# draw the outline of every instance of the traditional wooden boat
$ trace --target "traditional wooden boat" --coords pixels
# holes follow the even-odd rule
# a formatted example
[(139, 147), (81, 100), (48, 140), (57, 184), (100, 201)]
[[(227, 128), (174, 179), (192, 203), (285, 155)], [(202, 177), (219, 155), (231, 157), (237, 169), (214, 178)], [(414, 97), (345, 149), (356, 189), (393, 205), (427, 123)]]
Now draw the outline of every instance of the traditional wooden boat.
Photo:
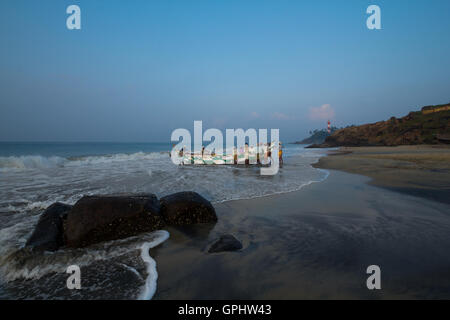
[[(261, 152), (258, 156), (257, 148), (249, 148), (248, 151), (241, 150), (241, 152), (232, 153), (228, 154), (223, 153), (211, 154), (203, 153), (203, 155), (200, 153), (184, 153), (182, 156), (182, 164), (187, 165), (232, 165), (236, 164), (263, 165), (269, 164), (270, 160), (267, 152), (267, 148), (261, 149)], [(269, 148), (270, 151), (273, 148)]]

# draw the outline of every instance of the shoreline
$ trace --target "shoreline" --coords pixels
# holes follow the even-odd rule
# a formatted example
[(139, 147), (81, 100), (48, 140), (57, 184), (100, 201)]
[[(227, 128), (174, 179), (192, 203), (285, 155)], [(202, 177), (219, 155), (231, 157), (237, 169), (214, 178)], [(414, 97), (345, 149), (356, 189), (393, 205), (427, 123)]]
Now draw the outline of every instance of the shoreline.
[[(327, 168), (329, 177), (320, 183), (312, 183), (296, 191), (243, 200), (233, 200), (214, 205), (220, 221), (213, 225), (206, 225), (189, 228), (168, 228), (171, 237), (159, 247), (151, 250), (151, 254), (157, 262), (159, 276), (158, 287), (154, 299), (391, 299), (450, 298), (450, 249), (448, 204), (438, 202), (372, 185), (370, 177)], [(209, 254), (206, 248), (223, 234), (231, 234), (243, 243), (243, 249), (238, 251)], [(383, 290), (368, 290), (366, 286), (366, 267), (374, 264), (380, 266), (382, 271)]]
[(339, 170), (344, 172), (364, 175), (372, 179), (368, 182), (372, 185), (403, 193), (425, 198), (436, 201), (450, 204), (450, 146), (419, 145), (417, 146), (375, 147), (342, 147), (335, 151), (329, 151), (328, 155), (319, 159), (318, 163), (312, 164), (315, 168)]
[(241, 198), (224, 200), (216, 201), (211, 201), (211, 202), (214, 206), (228, 203), (229, 202), (244, 201), (255, 200), (268, 197), (278, 196), (280, 195), (292, 193), (299, 192), (310, 185), (324, 182), (328, 177), (330, 173), (330, 171), (326, 169), (318, 168), (316, 169), (322, 170), (326, 172), (326, 176), (320, 181), (310, 181), (301, 186), (294, 190), (290, 190), (280, 191), (275, 193), (263, 195), (254, 196), (247, 198)]

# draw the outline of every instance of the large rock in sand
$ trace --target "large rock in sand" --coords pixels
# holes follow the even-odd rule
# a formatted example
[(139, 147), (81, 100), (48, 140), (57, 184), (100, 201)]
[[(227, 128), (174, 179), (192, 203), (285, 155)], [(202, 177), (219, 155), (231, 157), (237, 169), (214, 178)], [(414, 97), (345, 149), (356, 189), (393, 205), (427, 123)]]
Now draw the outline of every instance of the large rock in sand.
[(48, 207), (40, 217), (34, 231), (26, 243), (26, 247), (39, 251), (55, 251), (59, 248), (64, 245), (63, 226), (63, 222), (72, 206), (57, 202)]
[(100, 242), (124, 238), (135, 235), (160, 229), (164, 226), (163, 220), (160, 214), (159, 202), (156, 196), (152, 194), (146, 194), (142, 195), (98, 196), (85, 196), (76, 203), (68, 215), (65, 225), (65, 238), (67, 246), (72, 247), (83, 247)]
[(216, 222), (217, 218), (215, 210), (211, 203), (196, 192), (181, 192), (169, 195), (160, 199), (161, 209), (161, 213), (166, 223), (172, 225), (186, 225), (200, 223), (209, 223)]

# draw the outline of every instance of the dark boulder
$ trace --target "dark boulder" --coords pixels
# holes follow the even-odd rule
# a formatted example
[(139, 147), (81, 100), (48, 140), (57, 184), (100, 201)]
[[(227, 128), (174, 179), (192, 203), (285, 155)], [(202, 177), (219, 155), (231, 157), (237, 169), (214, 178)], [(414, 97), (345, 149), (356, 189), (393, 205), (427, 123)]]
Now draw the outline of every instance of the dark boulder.
[(243, 246), (242, 246), (241, 242), (231, 235), (222, 235), (217, 241), (212, 244), (208, 251), (210, 253), (215, 253), (227, 251), (234, 251), (241, 250)]
[(159, 202), (156, 196), (152, 194), (145, 194), (141, 195), (85, 196), (76, 203), (68, 215), (65, 225), (65, 238), (68, 247), (83, 247), (100, 242), (124, 238), (136, 235), (140, 233), (153, 231), (162, 228), (164, 225), (163, 220), (160, 214)]
[(211, 203), (196, 192), (180, 192), (162, 198), (160, 199), (161, 209), (161, 213), (166, 223), (172, 225), (186, 225), (200, 223), (209, 223), (216, 222), (217, 218), (215, 210)]
[(32, 234), (26, 243), (26, 247), (33, 249), (31, 250), (46, 251), (55, 251), (59, 248), (64, 245), (63, 228), (63, 222), (72, 206), (57, 202), (48, 207), (40, 217), (36, 226)]

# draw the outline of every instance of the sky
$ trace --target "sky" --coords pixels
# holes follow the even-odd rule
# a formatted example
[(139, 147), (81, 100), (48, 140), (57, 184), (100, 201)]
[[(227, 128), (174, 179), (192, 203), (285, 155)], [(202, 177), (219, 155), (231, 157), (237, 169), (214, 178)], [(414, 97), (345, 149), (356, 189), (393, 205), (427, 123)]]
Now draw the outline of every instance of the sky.
[[(85, 0), (53, 0), (39, 1), (1, 0), (0, 5), (0, 141), (71, 141), (168, 142), (174, 129), (183, 127), (193, 132), (193, 120), (203, 120), (203, 129), (250, 128), (279, 128), (281, 141), (296, 141), (307, 136), (310, 130), (324, 128), (328, 119), (337, 127), (385, 120), (393, 116), (400, 117), (423, 106), (450, 102), (450, 0), (343, 1), (258, 0)], [(69, 30), (66, 26), (66, 8), (73, 3), (81, 7), (81, 30)], [(366, 25), (368, 5), (377, 4), (381, 10), (381, 30), (369, 30)]]

